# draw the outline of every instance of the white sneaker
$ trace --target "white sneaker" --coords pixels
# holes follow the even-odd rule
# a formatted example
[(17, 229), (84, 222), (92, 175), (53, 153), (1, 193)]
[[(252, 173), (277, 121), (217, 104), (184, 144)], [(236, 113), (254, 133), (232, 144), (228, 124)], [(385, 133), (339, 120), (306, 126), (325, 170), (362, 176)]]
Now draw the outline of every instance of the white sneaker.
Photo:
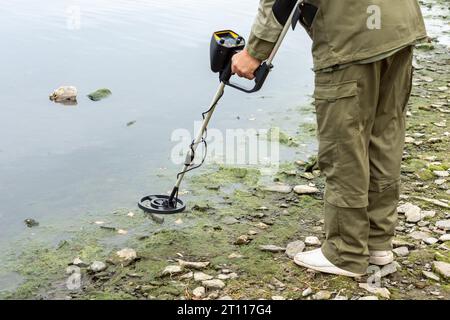
[(350, 272), (337, 267), (330, 262), (323, 254), (321, 248), (310, 251), (298, 253), (294, 258), (294, 262), (298, 265), (317, 271), (330, 274), (341, 275), (351, 277), (360, 277), (364, 275)]
[(394, 260), (394, 256), (392, 251), (370, 251), (370, 254), (369, 263), (375, 265), (383, 266), (393, 262)]

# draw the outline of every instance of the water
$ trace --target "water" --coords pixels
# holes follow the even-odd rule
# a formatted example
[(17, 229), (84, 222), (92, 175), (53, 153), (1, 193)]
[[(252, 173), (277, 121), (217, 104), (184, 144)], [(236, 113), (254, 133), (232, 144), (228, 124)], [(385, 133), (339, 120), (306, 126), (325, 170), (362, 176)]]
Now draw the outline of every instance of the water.
[[(181, 127), (193, 131), (193, 124), (210, 101), (218, 83), (217, 76), (209, 71), (209, 42), (212, 31), (231, 28), (247, 36), (259, 1), (217, 0), (147, 0), (82, 0), (78, 1), (46, 0), (39, 1), (19, 0), (1, 0), (0, 11), (1, 66), (0, 83), (0, 213), (0, 250), (24, 236), (39, 240), (41, 228), (27, 229), (22, 220), (31, 217), (41, 222), (41, 226), (76, 224), (89, 212), (107, 212), (118, 207), (135, 208), (139, 196), (155, 192), (160, 193), (170, 189), (178, 166), (171, 162), (170, 153), (175, 143), (170, 140), (172, 131)], [(312, 90), (310, 42), (301, 28), (289, 34), (275, 62), (276, 68), (262, 92), (255, 95), (247, 95), (228, 89), (210, 125), (218, 129), (235, 128), (269, 127), (273, 117), (271, 113), (300, 105)], [(49, 101), (48, 94), (61, 85), (75, 85), (79, 91), (78, 106), (62, 106)], [(109, 99), (94, 103), (88, 100), (85, 94), (103, 87), (111, 89), (113, 94)], [(137, 121), (132, 127), (125, 125), (131, 121)]]

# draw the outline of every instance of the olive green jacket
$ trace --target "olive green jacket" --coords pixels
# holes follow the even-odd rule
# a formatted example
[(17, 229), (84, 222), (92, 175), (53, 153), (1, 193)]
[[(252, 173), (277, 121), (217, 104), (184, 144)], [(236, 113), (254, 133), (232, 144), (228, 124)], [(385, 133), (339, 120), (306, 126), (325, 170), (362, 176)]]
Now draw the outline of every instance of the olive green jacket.
[[(364, 60), (413, 44), (418, 41), (426, 38), (426, 31), (421, 11), (417, 0), (304, 0), (319, 8), (311, 25), (306, 28), (313, 41), (312, 50), (315, 71), (327, 68)], [(263, 60), (268, 57), (283, 27), (276, 19), (272, 10), (275, 0), (260, 0), (259, 10), (249, 38), (247, 49), (253, 57)]]

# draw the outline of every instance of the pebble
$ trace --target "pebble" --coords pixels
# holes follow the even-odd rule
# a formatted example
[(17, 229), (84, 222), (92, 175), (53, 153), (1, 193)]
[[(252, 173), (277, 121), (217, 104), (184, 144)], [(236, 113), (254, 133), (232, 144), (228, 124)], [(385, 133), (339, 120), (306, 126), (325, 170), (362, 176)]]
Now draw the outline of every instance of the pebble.
[(227, 274), (220, 274), (216, 277), (221, 280), (235, 279), (239, 276), (235, 273), (231, 273)]
[(287, 250), (285, 249), (287, 248), (274, 245), (261, 245), (260, 244), (259, 249), (263, 251), (274, 252), (274, 253), (279, 252), (283, 252)]
[(226, 217), (222, 220), (223, 223), (227, 225), (231, 225), (239, 223), (239, 219), (238, 221), (237, 219), (233, 217), (228, 216)]
[(329, 300), (331, 297), (331, 292), (324, 290), (320, 290), (322, 291), (318, 291), (315, 295), (314, 293), (313, 298), (315, 300)]
[(163, 270), (162, 275), (173, 275), (181, 273), (183, 271), (181, 266), (177, 265), (169, 265)]
[(198, 287), (194, 289), (192, 293), (193, 293), (193, 295), (197, 298), (201, 298), (205, 296), (206, 292), (206, 291), (205, 287)]
[(193, 276), (193, 272), (189, 271), (191, 272), (185, 273), (185, 274), (180, 276), (180, 279), (191, 279)]
[(346, 296), (339, 295), (335, 296), (332, 300), (337, 300), (344, 301), (348, 300), (348, 297)]
[(292, 187), (288, 185), (279, 183), (274, 185), (268, 186), (262, 188), (263, 191), (281, 193), (287, 194), (290, 193), (292, 191)]
[(137, 254), (135, 250), (133, 249), (127, 248), (125, 248), (121, 250), (116, 252), (116, 254), (119, 258), (120, 259), (127, 262), (133, 261), (137, 259)]
[(450, 264), (446, 262), (440, 261), (434, 261), (433, 263), (433, 267), (435, 271), (436, 272), (445, 278), (448, 279), (450, 278)]
[(214, 279), (210, 280), (206, 280), (202, 281), (203, 286), (210, 289), (222, 289), (225, 287), (225, 283), (222, 280), (218, 279)]
[(433, 171), (434, 175), (441, 178), (449, 177), (449, 175), (450, 175), (448, 171)]
[(279, 301), (284, 300), (285, 300), (287, 299), (282, 296), (272, 296), (272, 298), (270, 299), (275, 300), (281, 300)]
[(428, 271), (423, 270), (422, 273), (426, 278), (439, 282), (440, 280), (439, 275), (438, 277), (435, 273)]
[(25, 219), (24, 222), (25, 223), (27, 227), (31, 228), (34, 227), (39, 226), (39, 222), (34, 219), (28, 218), (29, 219)]
[(99, 272), (104, 271), (107, 267), (105, 263), (100, 261), (95, 261), (90, 265), (89, 270), (90, 270), (94, 272)]
[(260, 223), (256, 224), (256, 228), (257, 227), (264, 230), (265, 228), (266, 230), (269, 226), (266, 224), (262, 222), (258, 222)]
[(178, 259), (178, 262), (181, 267), (191, 269), (195, 269), (197, 270), (207, 268), (205, 267), (209, 266), (210, 262), (206, 261), (207, 262), (191, 262)]
[(410, 237), (416, 240), (423, 240), (430, 237), (430, 234), (428, 232), (418, 231), (414, 231), (409, 234), (409, 238)]
[(286, 254), (289, 258), (293, 259), (295, 255), (301, 252), (305, 249), (305, 244), (303, 241), (297, 240), (299, 241), (295, 241), (288, 244), (286, 248)]
[(380, 276), (383, 277), (384, 277), (397, 272), (400, 266), (397, 262), (393, 262), (389, 264), (382, 267), (380, 271)]
[(423, 240), (426, 244), (431, 245), (432, 245), (438, 242), (438, 239), (437, 239), (433, 237), (428, 237), (430, 238), (427, 238)]
[(303, 297), (306, 297), (312, 294), (313, 291), (312, 290), (309, 286), (308, 288), (303, 291), (302, 294)]
[(294, 187), (294, 192), (297, 194), (303, 195), (304, 194), (312, 194), (320, 192), (318, 188), (306, 185), (298, 185)]
[(249, 237), (246, 235), (242, 235), (237, 238), (237, 240), (233, 243), (236, 245), (244, 245), (249, 243), (250, 241)]
[(359, 287), (369, 292), (380, 296), (384, 298), (389, 299), (390, 297), (390, 293), (388, 289), (383, 287), (384, 288), (372, 286), (370, 284), (366, 283), (359, 283)]
[(306, 237), (304, 243), (305, 241), (305, 244), (312, 246), (319, 246), (321, 245), (321, 241), (316, 237), (314, 236), (308, 236), (310, 237)]
[(194, 280), (196, 281), (200, 281), (198, 282), (202, 281), (209, 280), (213, 279), (213, 276), (207, 274), (202, 272), (195, 272), (194, 275)]
[(362, 297), (357, 300), (379, 300), (377, 296), (364, 296), (366, 297)]
[(404, 246), (403, 246), (401, 247), (400, 247), (393, 249), (393, 251), (397, 256), (404, 257), (408, 255), (409, 255), (409, 251), (408, 247)]
[(50, 100), (54, 101), (55, 102), (76, 102), (77, 98), (77, 92), (78, 94), (76, 87), (72, 86), (62, 86), (57, 89), (49, 96)]
[(226, 295), (226, 296), (219, 297), (218, 300), (232, 300), (234, 299), (230, 296)]
[(72, 265), (79, 267), (86, 267), (90, 264), (83, 262), (85, 261), (83, 261), (78, 257), (73, 260)]
[(439, 241), (443, 242), (450, 241), (450, 234), (446, 234), (442, 235), (439, 239)]
[(440, 220), (436, 222), (436, 227), (440, 228), (439, 229), (447, 231), (450, 230), (450, 220)]

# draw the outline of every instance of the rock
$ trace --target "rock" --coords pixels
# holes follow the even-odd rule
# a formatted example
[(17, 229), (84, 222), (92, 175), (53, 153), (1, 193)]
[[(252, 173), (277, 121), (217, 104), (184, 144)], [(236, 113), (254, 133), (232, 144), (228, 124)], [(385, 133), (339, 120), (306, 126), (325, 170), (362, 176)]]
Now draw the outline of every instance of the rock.
[(421, 213), (421, 208), (417, 206), (410, 203), (405, 203), (407, 204), (402, 205), (397, 208), (398, 213), (402, 213), (405, 214), (407, 223), (408, 222), (415, 223), (419, 222), (422, 218)]
[(85, 267), (89, 266), (89, 264), (84, 262), (78, 257), (73, 260), (72, 265), (80, 267)]
[(238, 253), (232, 253), (227, 257), (230, 259), (236, 259), (243, 258), (244, 256)]
[(222, 289), (225, 287), (225, 283), (222, 280), (218, 279), (211, 279), (213, 280), (208, 280), (202, 281), (203, 286), (210, 289)]
[(404, 246), (402, 247), (400, 247), (393, 249), (393, 251), (396, 255), (400, 257), (404, 257), (408, 255), (409, 255), (409, 251), (408, 247)]
[(228, 296), (223, 296), (218, 298), (217, 300), (233, 300), (233, 298), (227, 295)]
[(52, 93), (49, 97), (49, 99), (55, 102), (69, 103), (76, 103), (77, 99), (77, 91), (76, 87), (72, 86), (61, 86)]
[(305, 173), (301, 173), (300, 176), (308, 180), (313, 180), (315, 177), (312, 173), (308, 172), (303, 172)]
[(450, 241), (450, 234), (446, 234), (442, 235), (439, 239), (439, 241), (443, 242)]
[(24, 222), (26, 225), (26, 226), (30, 228), (34, 227), (39, 226), (39, 222), (33, 219), (29, 218), (27, 219), (25, 219)]
[(433, 237), (428, 237), (430, 238), (427, 238), (423, 240), (426, 244), (431, 245), (432, 245), (438, 242), (438, 239), (437, 239)]
[(135, 261), (137, 258), (137, 254), (135, 250), (130, 248), (125, 248), (116, 252), (116, 257), (118, 258), (118, 262), (124, 265), (128, 265)]
[(256, 228), (257, 227), (264, 230), (265, 228), (266, 230), (269, 226), (266, 224), (262, 222), (258, 222), (260, 223), (256, 224)]
[(422, 273), (426, 278), (439, 282), (440, 280), (439, 275), (438, 277), (435, 273), (423, 270)]
[(254, 230), (249, 230), (248, 233), (248, 235), (253, 236), (259, 234), (259, 232)]
[(408, 203), (403, 204), (397, 207), (397, 212), (400, 214), (406, 214), (406, 212), (413, 210), (417, 210), (417, 208), (420, 212), (420, 208), (419, 207), (408, 202)]
[(286, 254), (289, 258), (293, 259), (295, 255), (301, 252), (305, 249), (305, 244), (304, 242), (299, 240), (300, 241), (295, 241), (288, 244), (286, 248)]
[(362, 297), (357, 300), (379, 300), (377, 296), (364, 296), (366, 297)]
[(246, 235), (242, 235), (237, 238), (237, 240), (233, 243), (236, 245), (245, 245), (249, 243), (250, 241), (249, 237)]
[(433, 218), (436, 214), (436, 212), (432, 210), (428, 210), (430, 211), (421, 211), (421, 213), (422, 219), (427, 218)]
[(318, 193), (319, 191), (319, 189), (315, 187), (313, 187), (306, 185), (298, 185), (294, 187), (294, 192), (297, 194), (303, 195), (304, 194), (311, 194)]
[(369, 292), (380, 296), (384, 298), (389, 299), (390, 297), (390, 293), (388, 289), (386, 288), (376, 287), (371, 285), (367, 283), (359, 283), (359, 287)]
[(448, 279), (450, 278), (450, 263), (445, 262), (441, 261), (434, 261), (433, 263), (433, 267), (435, 271), (436, 272), (445, 278)]
[(400, 239), (396, 238), (398, 239), (394, 239), (392, 242), (393, 247), (396, 248), (404, 246), (408, 248), (409, 249), (413, 249), (417, 246), (414, 243), (410, 242)]
[(192, 293), (193, 293), (194, 297), (199, 298), (200, 298), (204, 297), (206, 293), (206, 289), (203, 287), (198, 287), (194, 289)]
[(234, 279), (238, 277), (239, 276), (235, 273), (230, 273), (228, 274), (219, 274), (217, 277), (218, 279), (223, 280)]
[(449, 175), (450, 175), (448, 171), (433, 171), (434, 175), (441, 178), (449, 177)]
[(213, 279), (213, 276), (207, 274), (202, 272), (195, 272), (194, 275), (194, 280), (199, 282), (207, 280), (209, 280)]
[(194, 269), (198, 270), (206, 268), (210, 263), (211, 262), (190, 262), (179, 259), (178, 258), (178, 262), (181, 267), (190, 269)]
[(312, 294), (312, 289), (309, 287), (303, 291), (302, 294), (303, 297), (306, 297)]
[(193, 278), (193, 272), (189, 271), (191, 272), (185, 273), (185, 274), (180, 276), (180, 279), (189, 279)]
[(410, 237), (416, 240), (423, 240), (430, 237), (430, 234), (427, 232), (419, 231), (415, 231), (411, 233), (410, 232), (409, 237)]
[(335, 300), (344, 301), (348, 300), (348, 298), (349, 297), (345, 296), (338, 295), (336, 296), (331, 300)]
[(450, 220), (440, 220), (436, 222), (436, 227), (440, 228), (439, 229), (447, 231), (450, 230)]
[(181, 266), (177, 265), (169, 265), (163, 270), (162, 274), (163, 276), (168, 275), (172, 276), (180, 273), (183, 271)]
[(393, 262), (389, 264), (382, 267), (380, 271), (380, 275), (381, 277), (385, 277), (389, 275), (397, 272), (398, 270), (398, 264), (395, 262)]
[(93, 101), (98, 101), (103, 99), (111, 95), (112, 93), (109, 89), (103, 88), (96, 90), (96, 91), (89, 94), (88, 93), (88, 98)]
[(287, 194), (291, 192), (292, 191), (292, 187), (288, 185), (280, 183), (269, 186), (266, 186), (262, 188), (263, 191), (270, 192), (282, 193)]
[(314, 293), (313, 298), (315, 300), (329, 300), (331, 297), (331, 292), (324, 290), (320, 290), (322, 291), (318, 291), (315, 295)]
[(310, 237), (306, 237), (304, 242), (305, 242), (306, 245), (315, 246), (320, 246), (321, 244), (321, 242), (317, 237), (313, 236), (308, 236)]
[(228, 216), (223, 219), (222, 220), (223, 223), (227, 225), (231, 225), (239, 223), (239, 219), (238, 221), (237, 219), (233, 217)]
[(437, 179), (433, 182), (437, 185), (442, 185), (447, 182), (446, 181), (445, 179)]
[(271, 299), (273, 300), (277, 300), (282, 301), (280, 300), (285, 300), (287, 299), (282, 296), (272, 296)]
[(406, 144), (410, 144), (415, 142), (415, 139), (412, 137), (408, 137), (410, 136), (406, 137), (405, 138), (405, 142)]
[(275, 245), (261, 245), (260, 244), (259, 249), (263, 251), (274, 252), (274, 253), (279, 252), (283, 252), (287, 249), (286, 248), (277, 246)]
[(79, 267), (73, 265), (66, 267), (66, 273), (67, 275), (71, 275), (75, 273), (79, 273), (80, 271)]
[(105, 263), (100, 261), (95, 261), (90, 265), (89, 270), (90, 270), (94, 272), (99, 272), (104, 271), (107, 267)]

